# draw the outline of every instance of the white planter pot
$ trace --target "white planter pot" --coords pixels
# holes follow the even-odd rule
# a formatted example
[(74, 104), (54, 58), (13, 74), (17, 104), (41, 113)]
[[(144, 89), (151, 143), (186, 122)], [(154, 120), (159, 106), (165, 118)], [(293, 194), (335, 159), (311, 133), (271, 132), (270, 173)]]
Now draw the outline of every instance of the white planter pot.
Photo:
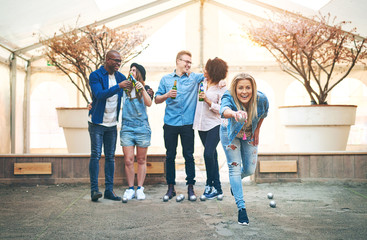
[(63, 127), (65, 139), (66, 139), (67, 147), (69, 153), (90, 153), (90, 139), (88, 131), (88, 108), (56, 108), (58, 117), (58, 122), (60, 127)]
[(356, 110), (357, 106), (353, 105), (308, 105), (306, 106), (288, 106), (280, 107), (280, 114), (282, 123), (285, 125), (286, 129), (285, 135), (286, 141), (289, 145), (291, 152), (308, 152), (331, 151), (345, 151), (347, 144), (350, 128), (355, 122)]

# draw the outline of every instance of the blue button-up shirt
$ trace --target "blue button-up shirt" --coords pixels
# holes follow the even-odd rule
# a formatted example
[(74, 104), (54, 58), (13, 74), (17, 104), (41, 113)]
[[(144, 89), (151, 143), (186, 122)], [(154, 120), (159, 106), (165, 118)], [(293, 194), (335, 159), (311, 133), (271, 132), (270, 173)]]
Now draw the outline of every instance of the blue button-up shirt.
[[(269, 105), (268, 99), (267, 99), (266, 95), (259, 91), (257, 91), (257, 115), (252, 120), (252, 136), (257, 127), (259, 120), (266, 117), (268, 113)], [(226, 131), (226, 137), (221, 138), (222, 144), (227, 145), (231, 143), (238, 133), (242, 128), (244, 124), (243, 122), (238, 122), (233, 118), (229, 118), (227, 126), (223, 125), (221, 127), (221, 131)], [(220, 113), (223, 118), (223, 113), (226, 109), (230, 108), (234, 111), (238, 111), (236, 105), (232, 96), (228, 90), (222, 95)]]
[(200, 82), (204, 80), (204, 74), (190, 73), (189, 77), (186, 73), (180, 77), (175, 72), (162, 76), (156, 96), (165, 94), (171, 90), (174, 84), (174, 81), (177, 80), (177, 97), (174, 99), (168, 98), (166, 101), (166, 106), (164, 119), (164, 123), (168, 125), (175, 126), (180, 126), (193, 124), (198, 94), (198, 87)]

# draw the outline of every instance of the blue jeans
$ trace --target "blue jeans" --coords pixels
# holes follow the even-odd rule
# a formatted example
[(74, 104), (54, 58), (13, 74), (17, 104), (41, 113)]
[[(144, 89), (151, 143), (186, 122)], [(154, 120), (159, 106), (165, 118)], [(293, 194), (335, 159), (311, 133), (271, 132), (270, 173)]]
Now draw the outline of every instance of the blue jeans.
[(180, 135), (183, 152), (183, 156), (185, 160), (186, 184), (195, 184), (195, 164), (193, 155), (194, 151), (194, 131), (192, 128), (193, 125), (176, 126), (172, 126), (165, 124), (163, 128), (164, 130), (164, 138), (166, 150), (166, 178), (167, 184), (176, 184), (175, 179), (175, 158), (177, 153), (178, 137)]
[[(245, 208), (245, 202), (243, 197), (242, 180), (245, 177), (252, 175), (255, 171), (257, 162), (258, 150), (258, 146), (253, 146), (251, 142), (247, 140), (243, 140), (236, 137), (230, 145), (222, 145), (226, 156), (229, 170), (229, 177), (230, 183), (232, 190), (238, 209)], [(220, 136), (221, 139), (227, 138), (227, 131), (222, 128), (221, 127)], [(231, 146), (234, 148), (232, 150)]]
[(204, 147), (204, 156), (207, 178), (206, 185), (210, 186), (214, 186), (219, 193), (222, 193), (218, 163), (218, 156), (217, 151), (216, 149), (220, 139), (219, 138), (219, 131), (220, 125), (217, 126), (207, 131), (198, 131), (201, 140)]
[(116, 126), (108, 127), (88, 122), (88, 128), (90, 136), (91, 144), (91, 156), (89, 164), (89, 168), (91, 187), (91, 191), (98, 191), (98, 183), (99, 165), (99, 161), (101, 157), (102, 145), (103, 145), (105, 157), (105, 191), (113, 191), (114, 172), (115, 164), (115, 159), (114, 161), (117, 136), (117, 130)]

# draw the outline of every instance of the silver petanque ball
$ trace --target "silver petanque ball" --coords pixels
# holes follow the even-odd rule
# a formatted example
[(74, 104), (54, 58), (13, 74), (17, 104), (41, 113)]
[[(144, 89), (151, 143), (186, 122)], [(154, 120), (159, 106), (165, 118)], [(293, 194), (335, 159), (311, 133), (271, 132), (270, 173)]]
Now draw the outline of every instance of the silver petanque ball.
[(238, 117), (238, 122), (241, 122), (242, 123), (246, 121), (246, 119), (245, 115), (241, 114), (239, 118)]
[(205, 195), (201, 195), (200, 198), (201, 201), (205, 201), (206, 199)]
[(184, 196), (185, 195), (181, 194), (180, 195), (176, 197), (176, 202), (180, 202), (184, 200)]
[(166, 202), (169, 200), (169, 196), (167, 195), (166, 194), (163, 198), (163, 201)]
[(217, 200), (222, 201), (223, 199), (223, 194), (219, 194), (217, 197)]
[(194, 195), (190, 196), (189, 200), (192, 201), (196, 201), (197, 199), (198, 198)]
[(272, 193), (268, 193), (267, 195), (268, 199), (273, 199), (273, 197), (274, 197)]
[(122, 198), (122, 203), (127, 203), (128, 201), (129, 200), (125, 197)]
[(273, 208), (276, 208), (276, 203), (273, 199), (271, 202), (270, 200), (269, 206)]

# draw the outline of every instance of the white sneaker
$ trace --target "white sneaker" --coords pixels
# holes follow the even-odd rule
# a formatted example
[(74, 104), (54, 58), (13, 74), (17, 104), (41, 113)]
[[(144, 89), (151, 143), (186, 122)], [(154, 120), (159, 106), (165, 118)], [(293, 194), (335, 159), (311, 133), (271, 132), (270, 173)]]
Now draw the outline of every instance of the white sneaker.
[(141, 189), (137, 189), (136, 193), (138, 201), (139, 200), (144, 200), (146, 197), (144, 193), (144, 187), (139, 188)]
[(123, 198), (127, 198), (129, 200), (133, 199), (135, 196), (135, 190), (131, 189), (126, 189), (124, 194), (123, 197)]

